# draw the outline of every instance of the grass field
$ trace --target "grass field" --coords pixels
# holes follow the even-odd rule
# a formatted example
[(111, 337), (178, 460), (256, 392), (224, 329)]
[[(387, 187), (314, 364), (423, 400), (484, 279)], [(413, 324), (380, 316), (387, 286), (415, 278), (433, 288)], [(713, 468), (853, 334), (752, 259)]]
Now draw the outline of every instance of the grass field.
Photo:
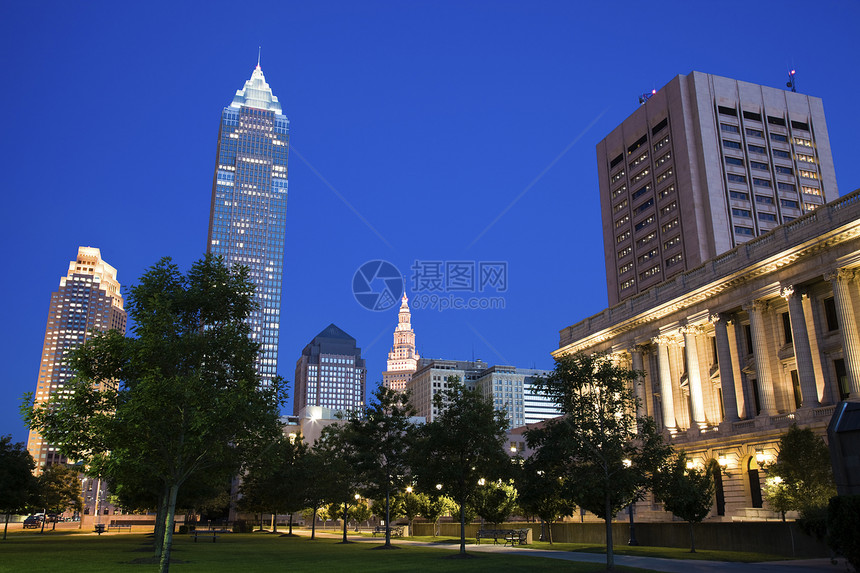
[[(469, 559), (454, 559), (452, 551), (406, 545), (394, 550), (373, 549), (380, 544), (363, 543), (339, 544), (337, 540), (258, 534), (223, 534), (216, 543), (200, 541), (195, 543), (187, 536), (176, 536), (173, 548), (171, 570), (178, 573), (217, 572), (243, 573), (280, 571), (303, 572), (333, 571), (368, 572), (432, 571), (471, 572), (569, 571), (586, 572), (605, 570), (602, 564), (577, 563), (533, 557), (487, 553), (475, 554)], [(0, 572), (104, 573), (157, 571), (157, 565), (132, 563), (151, 556), (150, 539), (141, 534), (108, 534), (100, 536), (56, 532), (52, 533), (14, 532), (4, 542), (0, 541)], [(635, 572), (644, 570), (619, 567), (618, 570)]]
[[(615, 555), (629, 555), (647, 557), (678, 559), (706, 560), (750, 563), (781, 560), (786, 560), (787, 557), (761, 553), (708, 550), (699, 550), (695, 553), (690, 553), (689, 549), (679, 548), (639, 546), (629, 546), (625, 544), (618, 544), (613, 547)], [(551, 545), (546, 542), (535, 541), (527, 547), (534, 549), (598, 553), (605, 553), (605, 545), (578, 543), (555, 543)], [(449, 537), (416, 536), (408, 539), (419, 541), (446, 544), (459, 543), (459, 538)], [(474, 539), (467, 538), (467, 543), (473, 543)]]

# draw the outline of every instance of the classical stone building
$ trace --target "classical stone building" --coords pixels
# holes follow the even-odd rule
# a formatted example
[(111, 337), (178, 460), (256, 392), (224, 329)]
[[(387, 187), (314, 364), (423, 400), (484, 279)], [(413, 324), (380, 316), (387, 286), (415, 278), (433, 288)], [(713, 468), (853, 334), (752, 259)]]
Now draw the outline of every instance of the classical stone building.
[[(646, 375), (634, 385), (643, 413), (653, 416), (676, 450), (685, 450), (700, 467), (712, 459), (719, 461), (716, 502), (712, 517), (730, 519), (776, 517), (763, 505), (761, 487), (766, 478), (760, 468), (776, 457), (778, 440), (794, 422), (823, 434), (837, 403), (842, 399), (860, 399), (860, 345), (857, 310), (860, 300), (860, 189), (654, 286), (561, 331), (557, 355), (573, 352), (608, 352)], [(646, 520), (649, 510), (659, 511), (661, 507), (648, 498), (636, 507)]]

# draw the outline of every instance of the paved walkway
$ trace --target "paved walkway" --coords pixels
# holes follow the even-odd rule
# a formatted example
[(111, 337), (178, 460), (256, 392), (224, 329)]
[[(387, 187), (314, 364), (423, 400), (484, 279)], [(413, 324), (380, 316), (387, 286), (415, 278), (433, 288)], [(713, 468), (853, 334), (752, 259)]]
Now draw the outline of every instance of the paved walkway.
[[(845, 561), (840, 559), (837, 565), (833, 565), (828, 558), (754, 563), (745, 563), (697, 560), (672, 559), (622, 555), (615, 554), (615, 565), (633, 567), (669, 573), (719, 573), (724, 572), (747, 573), (842, 573), (846, 571)], [(502, 553), (580, 562), (605, 563), (606, 558), (605, 554), (535, 549), (497, 545), (480, 545), (470, 544), (467, 538), (467, 552), (481, 552)], [(398, 545), (410, 545), (447, 550), (459, 550), (459, 544), (430, 543), (395, 539), (391, 541)], [(383, 542), (384, 538), (372, 538), (353, 536), (347, 536), (351, 541), (362, 542)], [(343, 534), (335, 534), (330, 531), (317, 531), (318, 536), (341, 538)], [(294, 530), (294, 533), (309, 534), (309, 530)]]

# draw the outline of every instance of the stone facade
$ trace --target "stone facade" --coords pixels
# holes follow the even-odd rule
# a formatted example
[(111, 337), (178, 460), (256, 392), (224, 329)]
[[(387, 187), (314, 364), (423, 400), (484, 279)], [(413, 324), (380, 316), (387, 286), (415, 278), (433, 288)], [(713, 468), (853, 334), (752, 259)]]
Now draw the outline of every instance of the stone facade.
[[(720, 255), (561, 331), (557, 355), (573, 352), (607, 352), (646, 374), (634, 388), (643, 413), (652, 416), (676, 450), (685, 450), (700, 467), (713, 458), (720, 464), (713, 518), (740, 519), (775, 517), (762, 503), (761, 487), (765, 479), (761, 466), (776, 459), (778, 440), (793, 422), (823, 435), (836, 405), (841, 399), (860, 399), (860, 351), (857, 309), (860, 304), (860, 189)], [(659, 505), (646, 498), (636, 509), (647, 519), (651, 511), (662, 513)]]

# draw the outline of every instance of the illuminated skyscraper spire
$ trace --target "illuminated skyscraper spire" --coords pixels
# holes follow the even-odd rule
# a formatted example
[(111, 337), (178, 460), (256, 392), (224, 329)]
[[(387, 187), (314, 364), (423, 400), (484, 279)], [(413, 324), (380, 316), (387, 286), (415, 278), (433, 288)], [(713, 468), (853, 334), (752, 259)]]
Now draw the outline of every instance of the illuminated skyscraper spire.
[(404, 291), (398, 316), (398, 324), (394, 332), (394, 343), (392, 349), (389, 353), (387, 363), (387, 370), (383, 374), (383, 386), (396, 391), (404, 391), (407, 384), (416, 370), (420, 356), (416, 353), (415, 334), (411, 325), (411, 313), (408, 303), (408, 298)]
[(212, 194), (207, 252), (223, 256), (227, 265), (240, 264), (250, 268), (250, 277), (256, 286), (255, 297), (260, 306), (249, 317), (253, 338), (261, 347), (257, 367), (264, 386), (277, 375), (278, 349), (288, 176), (289, 120), (282, 113), (281, 105), (266, 81), (260, 66), (260, 51), (258, 61), (250, 77), (222, 113), (215, 175)]

